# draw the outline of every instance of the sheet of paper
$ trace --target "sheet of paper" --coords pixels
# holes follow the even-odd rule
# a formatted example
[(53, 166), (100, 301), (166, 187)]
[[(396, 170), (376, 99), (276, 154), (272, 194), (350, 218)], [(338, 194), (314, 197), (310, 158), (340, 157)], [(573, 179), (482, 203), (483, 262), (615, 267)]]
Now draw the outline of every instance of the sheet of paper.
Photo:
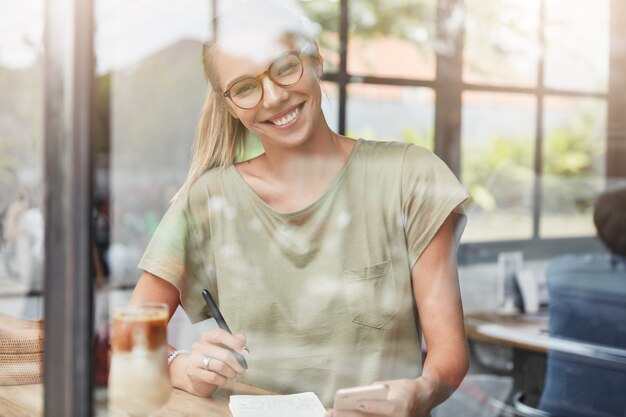
[(317, 395), (311, 392), (288, 395), (231, 395), (229, 406), (233, 417), (323, 417), (326, 410), (317, 396)]

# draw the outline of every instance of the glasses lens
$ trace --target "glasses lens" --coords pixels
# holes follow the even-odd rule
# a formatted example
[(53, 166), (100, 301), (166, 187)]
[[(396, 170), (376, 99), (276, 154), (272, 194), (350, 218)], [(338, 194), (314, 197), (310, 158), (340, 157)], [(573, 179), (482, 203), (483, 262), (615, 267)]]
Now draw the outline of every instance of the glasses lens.
[(288, 86), (297, 82), (301, 77), (303, 70), (302, 63), (299, 57), (295, 54), (287, 54), (275, 61), (272, 65), (269, 70), (270, 77), (273, 81), (282, 86)]
[(262, 96), (262, 87), (256, 79), (251, 78), (239, 81), (230, 88), (230, 96), (235, 104), (243, 108), (249, 108), (253, 107), (258, 103)]

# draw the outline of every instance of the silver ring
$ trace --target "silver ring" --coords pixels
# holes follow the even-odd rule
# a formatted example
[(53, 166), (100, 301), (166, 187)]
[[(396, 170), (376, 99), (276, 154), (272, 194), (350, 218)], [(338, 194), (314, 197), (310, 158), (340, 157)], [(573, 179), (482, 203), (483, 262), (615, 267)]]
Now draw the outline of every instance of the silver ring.
[(206, 356), (203, 360), (203, 366), (205, 370), (210, 371), (209, 366), (210, 362), (213, 358)]
[(203, 359), (203, 368), (208, 371), (210, 370), (209, 367), (210, 362), (212, 359), (211, 357), (207, 356)]

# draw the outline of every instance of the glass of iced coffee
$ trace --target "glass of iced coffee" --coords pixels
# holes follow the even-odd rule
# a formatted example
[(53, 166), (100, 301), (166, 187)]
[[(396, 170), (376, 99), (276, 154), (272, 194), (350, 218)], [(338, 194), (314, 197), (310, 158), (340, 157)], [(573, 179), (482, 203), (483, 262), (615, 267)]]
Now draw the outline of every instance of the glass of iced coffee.
[(172, 390), (167, 363), (167, 333), (168, 311), (167, 305), (158, 303), (129, 304), (129, 305), (115, 309), (113, 318), (112, 349), (111, 363), (109, 377), (109, 405), (112, 412), (121, 411), (133, 417), (148, 416), (166, 403)]

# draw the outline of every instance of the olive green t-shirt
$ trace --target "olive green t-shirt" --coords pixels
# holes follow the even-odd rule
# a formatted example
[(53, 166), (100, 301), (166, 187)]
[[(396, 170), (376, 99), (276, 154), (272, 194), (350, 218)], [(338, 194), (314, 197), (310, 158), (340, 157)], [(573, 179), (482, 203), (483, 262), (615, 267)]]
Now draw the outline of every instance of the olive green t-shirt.
[[(138, 267), (168, 281), (178, 288), (183, 308), (193, 323), (211, 317), (201, 294), (203, 287), (210, 291), (233, 332), (245, 332), (250, 353), (247, 371), (237, 380), (279, 393), (314, 391), (326, 406), (331, 406), (337, 388), (367, 384), (377, 380), (418, 377), (421, 373), (421, 332), (411, 284), (411, 269), (447, 216), (467, 198), (466, 192), (443, 162), (428, 150), (407, 143), (357, 141), (344, 166), (323, 196), (309, 206), (296, 212), (281, 213), (268, 206), (246, 183), (234, 166), (207, 171), (194, 185), (186, 197), (181, 198), (171, 206), (161, 222)], [(459, 230), (465, 222), (458, 222)]]

